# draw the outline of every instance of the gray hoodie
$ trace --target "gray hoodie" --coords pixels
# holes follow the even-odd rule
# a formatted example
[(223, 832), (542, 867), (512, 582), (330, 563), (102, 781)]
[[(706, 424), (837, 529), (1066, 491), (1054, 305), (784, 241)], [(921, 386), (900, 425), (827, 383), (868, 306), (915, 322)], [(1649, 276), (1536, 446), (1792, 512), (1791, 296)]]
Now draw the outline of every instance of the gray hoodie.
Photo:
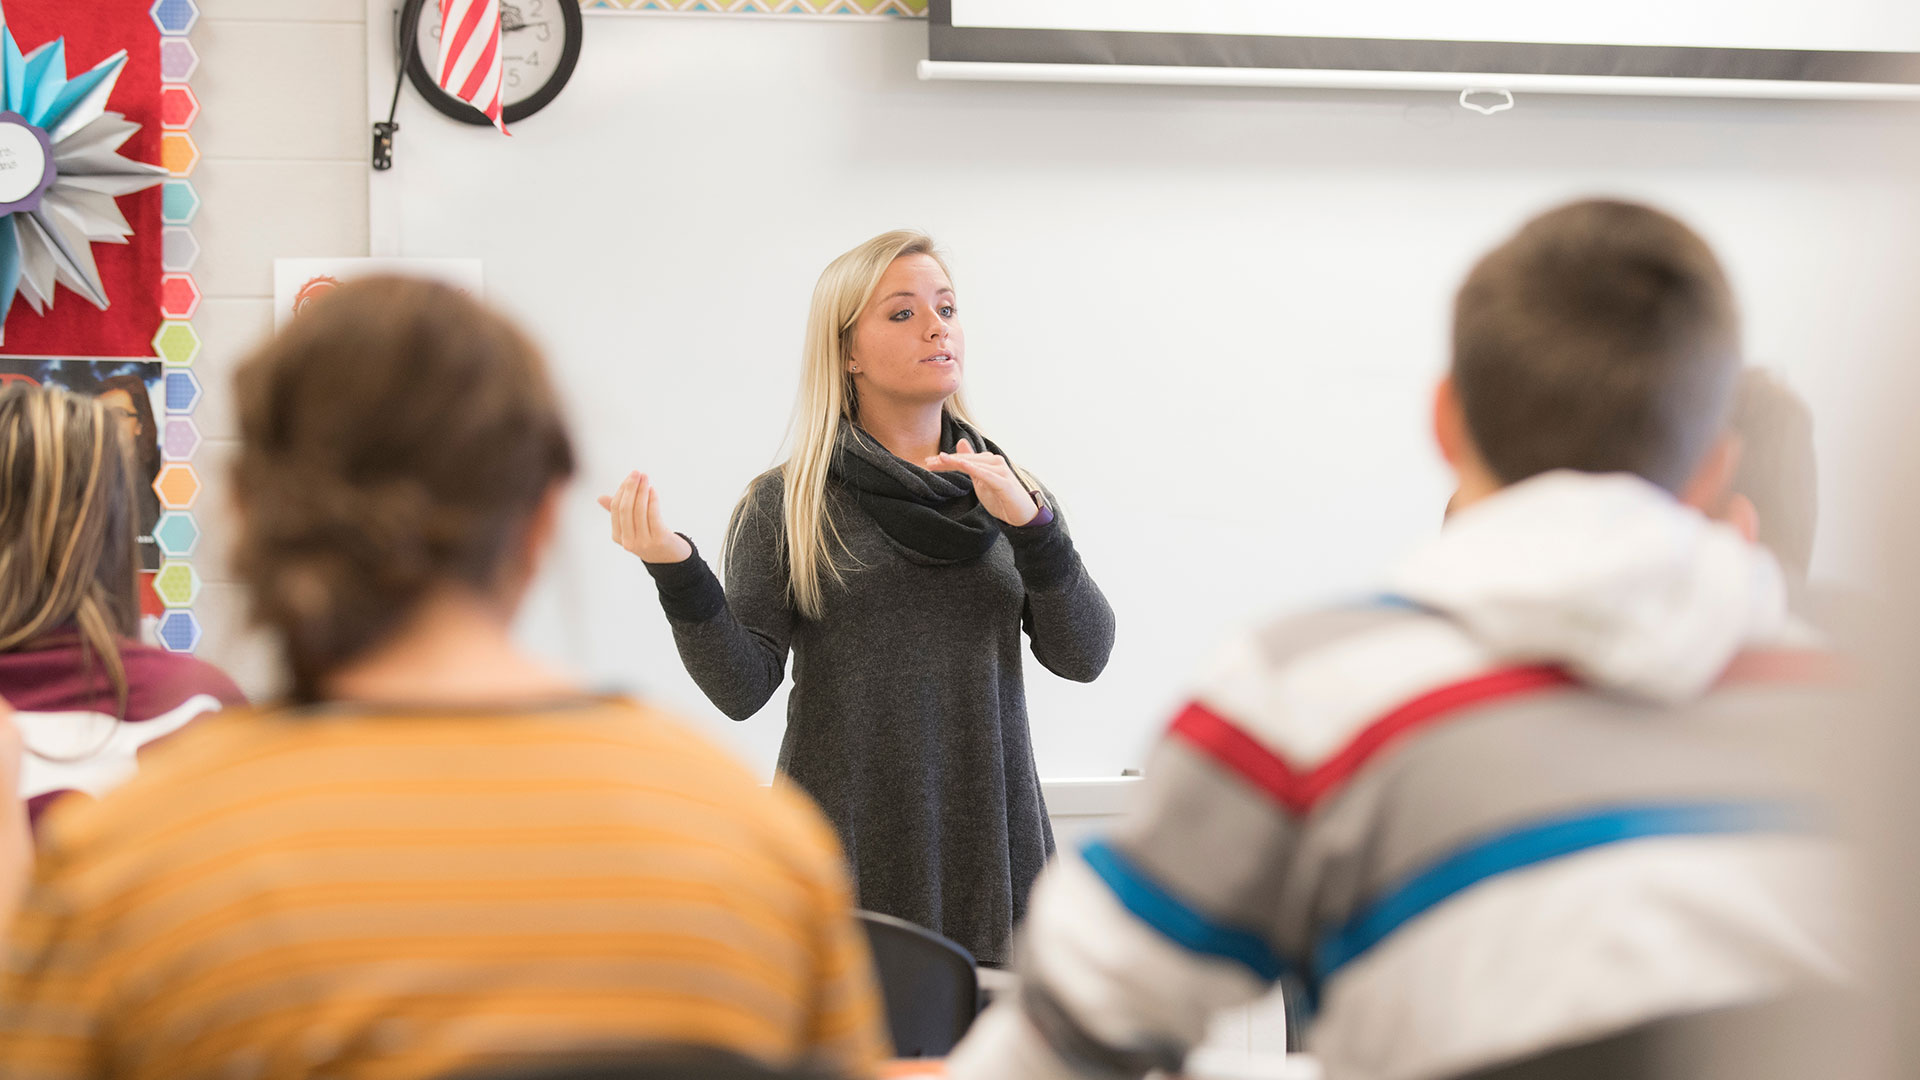
[(1769, 555), (1634, 477), (1553, 473), (1516, 485), (1461, 513), (1391, 578), (1391, 599), (1276, 622), (1234, 644), (1203, 677), (1152, 760), (1136, 806), (1115, 832), (1059, 859), (1036, 888), (1018, 1001), (994, 1007), (949, 1064), (956, 1080), (1140, 1075), (1152, 1066), (1176, 1070), (1215, 1010), (1252, 998), (1289, 971), (1311, 988), (1319, 1007), (1307, 1041), (1333, 1079), (1416, 1080), (1451, 1076), (1670, 1017), (1756, 1001), (1845, 977), (1842, 875), (1834, 846), (1817, 831), (1818, 804), (1801, 749), (1832, 737), (1831, 668), (1787, 619), (1781, 578)]

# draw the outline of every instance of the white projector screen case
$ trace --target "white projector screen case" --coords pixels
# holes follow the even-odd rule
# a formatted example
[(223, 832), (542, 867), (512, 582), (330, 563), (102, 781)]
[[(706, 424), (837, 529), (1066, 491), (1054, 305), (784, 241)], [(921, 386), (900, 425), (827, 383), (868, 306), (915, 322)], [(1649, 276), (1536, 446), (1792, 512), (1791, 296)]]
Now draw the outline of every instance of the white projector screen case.
[(1485, 0), (1464, 4), (1417, 0), (1345, 0), (1338, 4), (1264, 0), (931, 0), (929, 75), (1124, 81), (1128, 71), (1143, 81), (1365, 86), (1484, 85), (1583, 91), (1721, 95), (1920, 98), (1920, 3), (1915, 0), (1615, 0), (1542, 4), (1535, 0)]

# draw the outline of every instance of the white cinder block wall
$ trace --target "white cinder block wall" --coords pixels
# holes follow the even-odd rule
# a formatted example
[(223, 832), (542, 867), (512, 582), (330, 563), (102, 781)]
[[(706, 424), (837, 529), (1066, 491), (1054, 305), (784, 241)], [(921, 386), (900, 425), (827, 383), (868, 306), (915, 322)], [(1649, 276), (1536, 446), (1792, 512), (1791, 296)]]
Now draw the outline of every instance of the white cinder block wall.
[(248, 347), (271, 328), (272, 262), (276, 257), (365, 255), (368, 241), (366, 167), (370, 145), (366, 92), (367, 9), (364, 0), (197, 0), (202, 14), (190, 37), (202, 60), (190, 84), (203, 106), (192, 132), (203, 154), (191, 178), (203, 202), (193, 227), (203, 251), (194, 271), (205, 296), (194, 323), (204, 345), (195, 366), (206, 393), (196, 417), (205, 439), (196, 461), (204, 487), (194, 507), (204, 535), (194, 560), (205, 584), (195, 607), (205, 630), (199, 654), (229, 671), (250, 695), (263, 695), (275, 688), (270, 652), (245, 627), (245, 606), (226, 556), (230, 536), (226, 473), (236, 435), (230, 386), (231, 372)]

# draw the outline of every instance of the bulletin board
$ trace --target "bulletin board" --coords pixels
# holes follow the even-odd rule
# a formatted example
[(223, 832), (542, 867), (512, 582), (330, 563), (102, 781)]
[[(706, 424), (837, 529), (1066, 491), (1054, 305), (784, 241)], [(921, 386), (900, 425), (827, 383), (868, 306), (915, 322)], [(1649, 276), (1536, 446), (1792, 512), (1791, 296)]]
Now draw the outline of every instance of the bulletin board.
[(201, 584), (192, 560), (201, 535), (194, 511), (201, 485), (193, 460), (202, 439), (192, 416), (203, 395), (192, 366), (200, 345), (192, 324), (201, 296), (192, 272), (200, 251), (190, 227), (200, 204), (190, 178), (199, 156), (191, 131), (200, 109), (190, 84), (199, 60), (188, 36), (199, 17), (193, 0), (93, 0), (84, 4), (32, 4), (16, 0), (4, 8), (7, 107), (27, 127), (46, 136), (51, 179), (30, 197), (0, 208), (0, 283), (11, 300), (0, 345), (0, 380), (42, 382), (110, 397), (129, 417), (137, 464), (149, 486), (141, 495), (142, 604), (148, 635), (171, 650), (191, 652), (202, 633), (193, 609)]

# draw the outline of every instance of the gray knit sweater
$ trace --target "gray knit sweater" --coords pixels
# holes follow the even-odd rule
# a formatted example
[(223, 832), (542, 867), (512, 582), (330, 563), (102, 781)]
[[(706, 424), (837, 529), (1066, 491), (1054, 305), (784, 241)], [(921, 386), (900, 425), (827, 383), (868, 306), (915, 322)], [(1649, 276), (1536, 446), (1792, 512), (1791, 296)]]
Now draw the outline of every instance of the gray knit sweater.
[(738, 721), (757, 713), (778, 687), (791, 649), (794, 682), (778, 767), (815, 798), (835, 825), (854, 871), (861, 906), (916, 922), (957, 940), (983, 962), (1006, 963), (1012, 930), (1024, 915), (1030, 886), (1054, 848), (1029, 737), (1021, 653), (1023, 628), (1040, 663), (1059, 676), (1085, 683), (1101, 673), (1114, 641), (1114, 614), (1073, 548), (1065, 523), (1047, 511), (1029, 527), (1005, 527), (985, 556), (957, 564), (937, 564), (890, 540), (844, 489), (829, 482), (829, 510), (855, 564), (839, 585), (827, 580), (824, 618), (808, 620), (791, 606), (786, 579), (781, 478), (776, 470), (757, 479), (744, 501), (724, 591), (698, 553), (678, 564), (649, 564), (686, 670), (719, 709)]

